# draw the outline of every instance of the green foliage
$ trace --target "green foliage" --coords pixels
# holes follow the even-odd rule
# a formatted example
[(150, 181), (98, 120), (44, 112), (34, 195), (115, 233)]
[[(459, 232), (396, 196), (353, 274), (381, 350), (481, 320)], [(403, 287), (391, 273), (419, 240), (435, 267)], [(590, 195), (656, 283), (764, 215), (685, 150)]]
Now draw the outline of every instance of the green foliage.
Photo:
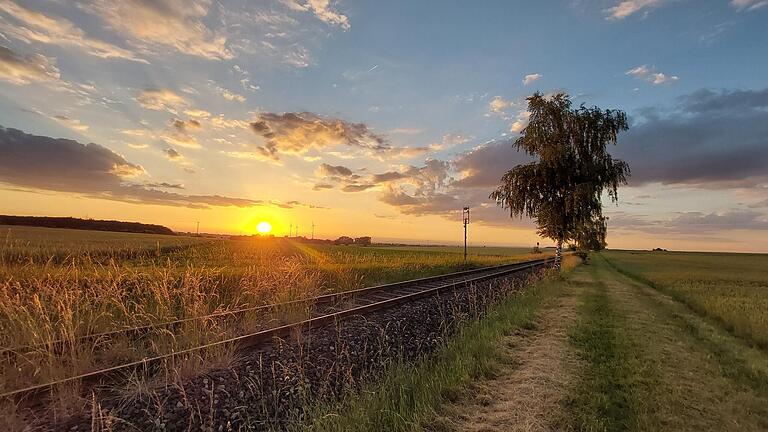
[(583, 226), (591, 224), (602, 219), (602, 208), (601, 195), (605, 190), (613, 202), (617, 201), (617, 189), (620, 184), (625, 184), (630, 171), (627, 163), (611, 157), (606, 148), (609, 143), (616, 144), (619, 132), (629, 129), (626, 114), (618, 110), (602, 110), (597, 107), (572, 109), (570, 97), (563, 92), (548, 98), (538, 92), (528, 98), (528, 109), (531, 113), (529, 124), (513, 145), (538, 159), (533, 162), (517, 166), (504, 174), (498, 187), (490, 196), (501, 206), (509, 210), (511, 216), (534, 218), (537, 222), (539, 234), (561, 243), (575, 239)]
[(585, 223), (576, 231), (575, 238), (575, 244), (578, 250), (585, 251), (599, 251), (605, 249), (606, 246), (607, 226), (606, 222), (607, 218), (601, 216)]

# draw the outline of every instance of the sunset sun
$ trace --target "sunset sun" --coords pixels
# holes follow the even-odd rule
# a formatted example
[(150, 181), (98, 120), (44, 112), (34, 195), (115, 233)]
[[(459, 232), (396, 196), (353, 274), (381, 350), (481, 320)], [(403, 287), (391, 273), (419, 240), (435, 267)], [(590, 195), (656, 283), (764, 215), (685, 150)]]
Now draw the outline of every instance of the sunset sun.
[(271, 232), (272, 228), (271, 224), (265, 221), (261, 221), (263, 222), (258, 223), (257, 228), (256, 226), (257, 231), (261, 234), (267, 234)]

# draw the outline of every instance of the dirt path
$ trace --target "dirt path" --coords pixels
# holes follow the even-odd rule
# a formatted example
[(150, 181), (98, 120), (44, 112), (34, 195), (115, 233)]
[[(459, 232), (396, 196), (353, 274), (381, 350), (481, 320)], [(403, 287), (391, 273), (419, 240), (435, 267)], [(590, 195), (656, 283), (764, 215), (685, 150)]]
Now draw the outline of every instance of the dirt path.
[(559, 297), (553, 298), (530, 328), (505, 337), (503, 354), (507, 361), (495, 378), (477, 383), (465, 398), (447, 408), (449, 429), (457, 431), (635, 430), (642, 431), (670, 430), (681, 431), (766, 431), (768, 427), (768, 356), (764, 351), (749, 347), (717, 325), (698, 316), (684, 305), (651, 287), (622, 275), (597, 255), (589, 266), (582, 266), (568, 275)]
[(567, 331), (577, 317), (577, 301), (571, 290), (565, 288), (561, 296), (551, 300), (549, 305), (539, 315), (529, 329), (519, 331), (504, 338), (503, 354), (507, 360), (495, 379), (476, 384), (471, 391), (472, 396), (449, 408), (451, 415), (450, 429), (458, 431), (533, 431), (562, 430), (565, 423), (564, 399), (571, 383), (576, 361), (568, 341)]

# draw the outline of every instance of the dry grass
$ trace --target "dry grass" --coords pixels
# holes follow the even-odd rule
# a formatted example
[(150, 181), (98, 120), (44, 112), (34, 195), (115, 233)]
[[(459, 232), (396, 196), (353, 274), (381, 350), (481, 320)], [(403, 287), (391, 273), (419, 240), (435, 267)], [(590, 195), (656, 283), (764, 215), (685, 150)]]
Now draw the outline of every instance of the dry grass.
[(493, 379), (476, 384), (472, 389), (473, 397), (448, 409), (456, 420), (449, 422), (451, 429), (459, 431), (538, 431), (561, 430), (566, 427), (565, 413), (563, 407), (565, 398), (574, 378), (577, 362), (568, 341), (567, 331), (576, 319), (576, 298), (570, 294), (555, 300), (550, 307), (543, 309), (538, 318), (522, 329), (500, 341), (502, 354), (509, 361)]
[[(81, 336), (306, 298), (330, 292), (454, 271), (464, 268), (462, 254), (437, 251), (406, 251), (353, 247), (313, 246), (282, 240), (231, 241), (124, 234), (38, 228), (12, 229), (0, 245), (0, 350), (12, 350), (21, 355), (1, 354), (0, 393), (31, 385), (49, 382), (108, 366), (177, 351), (237, 335), (273, 320), (286, 322), (307, 316), (306, 309), (282, 310), (244, 314), (237, 318), (196, 320), (134, 336), (84, 341)], [(173, 359), (156, 372), (126, 378), (126, 384), (111, 393), (117, 398), (145, 397), (155, 385), (169, 385), (210, 369), (228, 365), (232, 361), (233, 347), (220, 348)], [(59, 418), (85, 409), (98, 410), (98, 403), (81, 396), (76, 384), (56, 389), (49, 414)], [(472, 255), (470, 266), (484, 266), (531, 259), (530, 254), (514, 255)], [(13, 407), (4, 407), (3, 416), (12, 424), (15, 416)], [(16, 348), (35, 344), (34, 350), (22, 352)]]

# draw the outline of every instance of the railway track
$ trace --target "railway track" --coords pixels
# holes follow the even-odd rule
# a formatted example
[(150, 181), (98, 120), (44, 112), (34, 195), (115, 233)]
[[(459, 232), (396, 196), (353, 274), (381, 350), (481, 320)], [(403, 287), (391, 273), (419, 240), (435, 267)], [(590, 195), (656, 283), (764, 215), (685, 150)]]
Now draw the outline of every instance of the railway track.
[[(9, 400), (15, 403), (38, 403), (57, 389), (70, 384), (80, 383), (83, 388), (90, 389), (138, 371), (149, 371), (172, 359), (219, 347), (233, 345), (240, 351), (252, 349), (276, 338), (283, 338), (297, 331), (305, 331), (331, 324), (351, 316), (362, 315), (426, 297), (440, 294), (475, 283), (479, 283), (547, 266), (553, 262), (552, 258), (489, 267), (370, 287), (277, 304), (246, 308), (203, 316), (81, 336), (74, 341), (77, 345), (94, 344), (104, 349), (109, 347), (109, 340), (127, 336), (138, 341), (159, 331), (171, 332), (177, 327), (198, 321), (219, 320), (235, 320), (246, 315), (259, 314), (269, 318), (258, 324), (249, 323), (249, 327), (236, 336), (223, 339), (193, 347), (164, 353), (117, 365), (107, 366), (51, 382), (36, 384), (2, 393), (0, 399)], [(52, 349), (54, 353), (63, 355), (72, 342), (60, 340), (43, 345), (31, 345), (0, 350), (0, 358), (7, 362), (13, 362), (13, 358), (23, 359), (26, 354), (42, 348)], [(303, 317), (297, 320), (286, 322), (276, 317), (280, 312), (301, 310)]]

